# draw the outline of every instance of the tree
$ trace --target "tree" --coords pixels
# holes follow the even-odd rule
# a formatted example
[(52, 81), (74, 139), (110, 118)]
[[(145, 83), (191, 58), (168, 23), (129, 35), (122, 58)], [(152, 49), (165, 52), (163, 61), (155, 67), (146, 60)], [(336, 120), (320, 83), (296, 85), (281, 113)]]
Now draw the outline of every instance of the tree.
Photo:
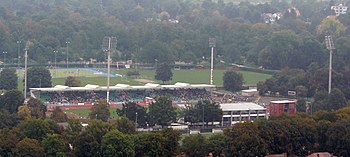
[(135, 123), (127, 118), (122, 116), (120, 117), (116, 118), (118, 119), (113, 119), (112, 122), (113, 125), (116, 126), (117, 130), (123, 133), (128, 134), (135, 133)]
[(29, 91), (29, 88), (37, 88), (42, 87), (40, 88), (48, 87), (52, 87), (51, 76), (51, 74), (49, 70), (43, 67), (31, 67), (33, 68), (29, 68), (27, 72), (27, 91)]
[(249, 122), (245, 123), (240, 123), (233, 127), (225, 131), (225, 135), (229, 137), (230, 137), (230, 147), (227, 153), (230, 156), (261, 156), (266, 155), (268, 146), (265, 142), (263, 138), (260, 137), (260, 131), (257, 124)]
[(327, 35), (332, 35), (338, 37), (344, 33), (346, 31), (347, 27), (342, 24), (336, 17), (337, 16), (328, 16), (327, 18), (323, 19), (321, 23), (317, 26), (317, 34), (320, 35), (324, 36)]
[(230, 144), (229, 137), (223, 134), (212, 134), (214, 135), (210, 136), (207, 142), (206, 150), (213, 153), (213, 156), (223, 156), (224, 152), (227, 151), (229, 144)]
[(18, 81), (18, 77), (16, 73), (16, 69), (12, 68), (5, 68), (7, 69), (3, 69), (0, 73), (0, 89), (7, 90), (17, 89), (18, 84), (17, 79)]
[(15, 156), (15, 151), (14, 149), (16, 145), (19, 141), (24, 138), (24, 135), (17, 129), (11, 129), (5, 128), (7, 129), (1, 129), (0, 132), (0, 156), (6, 157), (7, 156)]
[(6, 114), (0, 112), (0, 120), (1, 118), (0, 125), (0, 129), (7, 128), (11, 128), (17, 126), (18, 122), (19, 124), (20, 118), (17, 114), (8, 114), (4, 113)]
[(17, 116), (19, 116), (23, 119), (30, 119), (32, 118), (30, 109), (29, 108), (27, 105), (21, 105), (23, 106), (19, 106), (17, 114), (19, 115)]
[(30, 156), (35, 157), (44, 157), (44, 150), (42, 146), (40, 145), (39, 141), (35, 139), (25, 138), (24, 139), (20, 141), (20, 142), (16, 144), (15, 150), (16, 150), (15, 156), (20, 157), (26, 157)]
[(23, 95), (20, 91), (16, 90), (12, 90), (8, 91), (3, 95), (0, 98), (0, 109), (3, 111), (11, 113), (17, 113), (18, 109), (18, 107), (22, 105), (24, 98), (23, 100)]
[(50, 134), (45, 138), (43, 139), (42, 143), (43, 149), (44, 147), (45, 156), (48, 157), (67, 157), (68, 147), (65, 142), (61, 137), (60, 135), (56, 134)]
[(163, 143), (164, 155), (167, 156), (175, 156), (179, 153), (180, 149), (180, 145), (178, 141), (182, 140), (181, 139), (181, 133), (178, 131), (171, 128), (167, 128), (165, 129), (164, 129), (160, 132), (164, 139)]
[(109, 106), (106, 100), (100, 100), (95, 104), (94, 104), (89, 115), (90, 119), (96, 119), (101, 120), (106, 122), (109, 118), (110, 117)]
[(157, 80), (161, 80), (163, 83), (167, 81), (172, 80), (173, 75), (170, 65), (167, 63), (163, 63), (159, 65), (158, 64), (156, 68), (156, 72), (155, 79)]
[(90, 120), (88, 127), (80, 134), (79, 135), (74, 142), (73, 147), (75, 148), (74, 151), (75, 156), (79, 157), (92, 156), (102, 156), (101, 143), (103, 136), (113, 129), (115, 129), (116, 128), (112, 126), (112, 124), (107, 123), (100, 120), (92, 120), (91, 122)]
[(345, 96), (342, 91), (337, 88), (333, 88), (331, 91), (330, 96), (329, 94), (328, 101), (329, 109), (333, 110), (337, 110), (348, 106), (348, 103), (345, 97)]
[(75, 77), (71, 76), (70, 76), (66, 78), (65, 82), (65, 86), (74, 87), (80, 87), (82, 85), (81, 80)]
[(211, 122), (221, 121), (222, 115), (223, 114), (221, 109), (220, 108), (219, 104), (213, 102), (207, 101), (209, 100), (206, 100), (202, 101), (197, 101), (199, 102), (194, 105), (190, 106), (185, 110), (184, 114), (185, 122), (196, 123), (204, 121), (207, 125), (210, 121)]
[(23, 133), (25, 135), (29, 138), (34, 139), (41, 140), (47, 137), (48, 134), (57, 133), (59, 133), (59, 125), (58, 127), (57, 123), (51, 123), (51, 121), (50, 120), (34, 119), (31, 119), (27, 120), (21, 121), (18, 127)]
[(326, 149), (331, 152), (334, 152), (335, 155), (340, 156), (349, 156), (350, 154), (350, 152), (348, 151), (350, 148), (350, 134), (349, 136), (350, 128), (350, 122), (347, 120), (343, 120), (335, 123), (335, 125), (330, 127), (327, 132), (327, 136), (328, 136), (326, 143)]
[(194, 157), (204, 156), (208, 153), (205, 147), (207, 143), (207, 141), (205, 137), (199, 134), (195, 135), (186, 136), (183, 140), (182, 149), (182, 151), (187, 155), (185, 156)]
[(66, 140), (71, 144), (73, 144), (75, 139), (76, 139), (81, 132), (83, 127), (82, 126), (81, 122), (77, 119), (68, 119), (68, 125), (66, 129), (65, 130), (63, 135)]
[(227, 90), (232, 92), (236, 92), (242, 90), (243, 80), (244, 82), (242, 74), (238, 73), (234, 71), (227, 71), (224, 73), (223, 80), (223, 85), (226, 91)]
[(112, 130), (102, 137), (101, 150), (102, 148), (102, 156), (111, 157), (119, 157), (134, 156), (135, 154), (134, 145), (132, 140), (129, 136), (122, 133), (117, 130)]
[(128, 102), (123, 104), (123, 108), (121, 110), (117, 110), (119, 116), (124, 116), (128, 118), (129, 120), (136, 121), (136, 112), (137, 114), (137, 122), (138, 126), (146, 126), (147, 120), (148, 122), (147, 116), (146, 109), (143, 107), (139, 105), (134, 102)]
[(47, 117), (46, 116), (47, 107), (39, 100), (34, 98), (30, 98), (28, 102), (27, 101), (27, 106), (28, 106), (31, 112), (31, 116), (36, 119), (43, 118)]
[(164, 136), (157, 132), (146, 132), (148, 133), (137, 134), (135, 138), (135, 156), (139, 157), (146, 156), (152, 157), (155, 156), (164, 156), (164, 150), (163, 146)]
[(52, 119), (57, 122), (66, 122), (68, 118), (67, 117), (67, 116), (62, 110), (60, 107), (56, 106), (51, 115), (51, 119)]
[(156, 100), (156, 101), (150, 104), (149, 111), (149, 116), (150, 124), (153, 125), (157, 124), (158, 125), (164, 126), (170, 124), (170, 123), (175, 121), (176, 115), (175, 109), (172, 105), (172, 101), (167, 97), (161, 97), (157, 99)]

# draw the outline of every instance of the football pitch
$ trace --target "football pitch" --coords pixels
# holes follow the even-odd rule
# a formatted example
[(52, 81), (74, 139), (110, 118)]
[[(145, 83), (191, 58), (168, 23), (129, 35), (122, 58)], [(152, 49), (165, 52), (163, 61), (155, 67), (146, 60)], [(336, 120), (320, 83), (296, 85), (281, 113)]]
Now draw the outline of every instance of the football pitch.
[[(52, 83), (53, 86), (58, 85), (64, 85), (66, 77), (71, 76), (78, 77), (81, 81), (83, 86), (89, 84), (93, 84), (102, 86), (106, 86), (107, 81), (105, 72), (102, 72), (106, 69), (95, 70), (87, 69), (51, 69)], [(155, 70), (131, 69), (112, 69), (111, 73), (115, 75), (121, 74), (123, 77), (118, 76), (110, 77), (110, 84), (115, 85), (119, 83), (133, 85), (142, 85), (148, 82), (152, 82), (161, 84), (162, 82), (154, 79), (155, 74)], [(173, 77), (171, 81), (165, 82), (165, 84), (173, 84), (177, 82), (181, 82), (195, 84), (209, 84), (210, 80), (210, 72), (209, 68), (204, 70), (173, 70)], [(236, 71), (243, 75), (244, 81), (244, 85), (254, 86), (260, 81), (265, 80), (271, 77), (271, 75), (261, 73), (245, 71)], [(222, 86), (223, 82), (222, 78), (226, 70), (214, 70), (213, 76), (213, 81), (215, 85)], [(19, 90), (23, 90), (23, 70), (16, 71), (19, 75), (18, 86)], [(128, 71), (139, 71), (140, 74), (137, 78), (133, 77), (127, 77), (126, 75)], [(145, 82), (137, 81), (141, 79), (147, 81)]]

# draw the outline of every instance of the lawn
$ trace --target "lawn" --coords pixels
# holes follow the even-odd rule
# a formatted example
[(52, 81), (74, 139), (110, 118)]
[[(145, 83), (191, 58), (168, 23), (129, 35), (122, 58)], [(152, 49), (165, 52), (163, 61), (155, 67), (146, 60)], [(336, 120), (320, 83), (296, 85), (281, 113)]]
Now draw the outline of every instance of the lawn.
[[(69, 109), (71, 110), (66, 110), (63, 112), (68, 112), (72, 113), (86, 117), (89, 115), (90, 111), (90, 109)], [(117, 113), (116, 112), (117, 109), (113, 109), (111, 108), (109, 109), (110, 113), (110, 117), (113, 118), (118, 117)]]
[[(91, 71), (87, 70), (78, 70), (57, 70), (57, 76), (52, 78), (52, 82), (53, 86), (58, 85), (63, 85), (67, 76), (74, 76), (79, 77), (82, 82), (82, 86), (89, 84), (94, 84), (102, 86), (106, 86), (107, 82), (106, 75), (102, 74), (97, 74)], [(172, 80), (165, 84), (173, 84), (177, 82), (183, 82), (195, 84), (209, 84), (210, 78), (210, 70), (173, 70), (174, 75)], [(133, 85), (143, 85), (143, 83), (138, 82), (133, 79), (135, 78), (126, 77), (126, 73), (136, 69), (112, 69), (110, 73), (116, 74), (120, 74), (125, 77), (110, 77), (110, 85), (115, 85), (119, 83)], [(271, 77), (271, 75), (260, 73), (244, 71), (236, 71), (243, 74), (244, 81), (244, 85), (255, 86), (259, 81), (264, 80)], [(139, 79), (140, 78), (149, 80), (154, 81), (155, 70), (145, 70), (137, 69), (140, 73)], [(215, 85), (222, 86), (223, 82), (222, 78), (224, 73), (227, 70), (214, 70), (214, 76), (213, 81)], [(18, 71), (20, 79), (18, 81), (18, 89), (23, 91), (23, 71)], [(56, 71), (54, 70), (49, 70), (54, 77)], [(160, 81), (156, 81), (156, 83), (163, 83)]]
[[(174, 73), (173, 78), (171, 81), (167, 82), (169, 84), (173, 84), (177, 82), (184, 82), (196, 84), (197, 83), (202, 83), (209, 84), (210, 78), (210, 71), (209, 69), (207, 70), (174, 70), (173, 73)], [(260, 81), (271, 77), (271, 75), (267, 74), (253, 72), (243, 71), (236, 71), (242, 74), (244, 79), (244, 85), (254, 86), (255, 85)], [(214, 70), (213, 79), (214, 84), (217, 85), (222, 86), (223, 82), (222, 78), (226, 70)], [(152, 80), (154, 80), (155, 71), (153, 70), (138, 70), (140, 73), (140, 78)], [(128, 70), (129, 69), (125, 69), (121, 70), (118, 70), (113, 73), (118, 73), (124, 75), (125, 75)], [(162, 83), (161, 81), (157, 81), (157, 83)]]

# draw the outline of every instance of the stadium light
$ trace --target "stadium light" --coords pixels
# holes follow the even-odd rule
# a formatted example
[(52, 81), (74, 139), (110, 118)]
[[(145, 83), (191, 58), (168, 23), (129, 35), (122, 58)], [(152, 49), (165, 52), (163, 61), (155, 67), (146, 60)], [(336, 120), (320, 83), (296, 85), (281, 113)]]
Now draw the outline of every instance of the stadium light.
[(58, 51), (56, 50), (52, 51), (54, 52), (54, 65), (55, 73), (55, 77), (57, 77), (57, 55)]
[(6, 61), (6, 57), (7, 51), (3, 51), (3, 57), (4, 55), (3, 61), (4, 67), (5, 69), (6, 63), (5, 65)]
[(328, 92), (330, 95), (331, 91), (332, 77), (332, 54), (334, 49), (335, 49), (333, 40), (332, 36), (325, 36), (325, 42), (326, 46), (329, 51), (330, 54), (329, 59), (329, 81)]
[(213, 62), (214, 58), (214, 47), (216, 47), (216, 39), (214, 38), (209, 38), (209, 47), (211, 47), (211, 63), (210, 78), (210, 83), (212, 86), (213, 82), (213, 66), (214, 66), (213, 64), (214, 60)]
[(25, 56), (24, 54), (25, 58), (25, 65), (24, 80), (24, 100), (26, 104), (27, 94), (27, 67), (28, 57), (28, 53), (29, 47), (31, 43), (32, 42), (28, 41), (26, 42), (25, 51)]
[(106, 99), (109, 104), (109, 92), (110, 88), (109, 90), (110, 82), (110, 69), (111, 57), (110, 59), (111, 54), (111, 50), (112, 50), (116, 49), (117, 43), (117, 38), (115, 37), (104, 37), (103, 40), (102, 45), (102, 49), (103, 51), (108, 53), (107, 64), (107, 95)]
[(21, 42), (19, 39), (16, 43), (18, 44), (17, 50), (18, 52), (18, 57), (17, 55), (18, 63), (18, 69), (20, 66), (20, 46)]
[(68, 68), (69, 61), (68, 58), (68, 47), (70, 43), (71, 42), (67, 40), (66, 43), (66, 67)]

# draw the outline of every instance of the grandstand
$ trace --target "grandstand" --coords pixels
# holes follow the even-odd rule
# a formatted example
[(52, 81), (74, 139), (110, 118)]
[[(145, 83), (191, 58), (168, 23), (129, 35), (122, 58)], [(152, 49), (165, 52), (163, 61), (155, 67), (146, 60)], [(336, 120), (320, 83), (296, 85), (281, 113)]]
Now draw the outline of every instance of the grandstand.
[[(141, 105), (145, 105), (149, 104), (153, 100), (161, 96), (168, 96), (174, 103), (178, 103), (195, 102), (201, 100), (210, 99), (210, 93), (217, 88), (215, 85), (201, 84), (194, 84), (182, 83), (178, 82), (173, 85), (159, 85), (161, 84), (148, 83), (142, 86), (132, 86), (125, 84), (118, 84), (114, 86), (110, 86), (110, 103), (111, 107), (117, 107), (126, 102), (135, 102)], [(83, 87), (70, 87), (61, 85), (57, 85), (53, 87), (47, 88), (30, 88), (31, 97), (40, 99), (46, 105), (50, 108), (56, 106), (61, 106), (82, 108), (86, 108), (90, 107), (98, 100), (105, 100), (106, 96), (107, 86), (101, 86), (89, 84)]]

